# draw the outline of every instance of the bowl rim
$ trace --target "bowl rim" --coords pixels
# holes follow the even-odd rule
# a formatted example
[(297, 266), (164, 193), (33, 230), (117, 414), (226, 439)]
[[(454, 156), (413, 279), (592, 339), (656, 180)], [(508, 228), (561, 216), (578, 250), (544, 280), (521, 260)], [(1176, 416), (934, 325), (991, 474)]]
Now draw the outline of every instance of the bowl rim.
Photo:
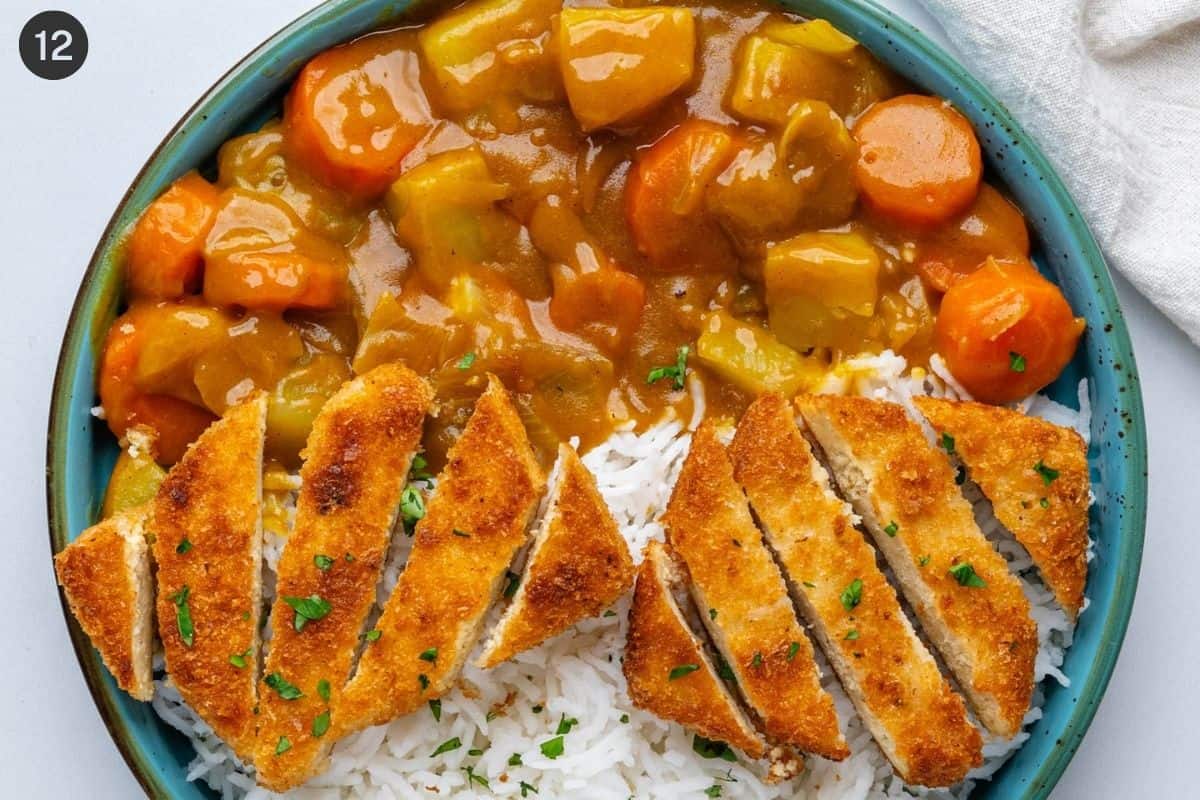
[[(1124, 365), (1129, 391), (1120, 391), (1115, 400), (1128, 422), (1124, 448), (1133, 458), (1126, 468), (1127, 503), (1120, 528), (1120, 548), (1112, 557), (1122, 565), (1123, 579), (1115, 582), (1099, 638), (1101, 644), (1085, 675), (1079, 696), (1095, 700), (1076, 704), (1063, 725), (1063, 734), (1050, 754), (1039, 766), (1022, 795), (1030, 800), (1045, 800), (1081, 744), (1109, 684), (1129, 622), (1141, 566), (1147, 508), (1147, 451), (1143, 404), (1130, 338), (1106, 262), (1078, 207), (1037, 143), (978, 79), (911, 23), (870, 0), (839, 0), (841, 5), (867, 25), (878, 26), (931, 62), (935, 69), (958, 80), (964, 91), (980, 101), (1016, 139), (1032, 170), (1045, 180), (1046, 190), (1070, 217), (1068, 224), (1086, 264), (1096, 269), (1085, 280), (1111, 325), (1103, 334)], [(224, 89), (271, 56), (274, 50), (306, 28), (324, 20), (331, 23), (352, 10), (359, 0), (327, 0), (274, 32), (222, 74), (174, 124), (135, 174), (100, 236), (83, 275), (69, 315), (55, 370), (49, 413), (46, 464), (46, 491), (50, 552), (53, 557), (68, 540), (65, 481), (66, 436), (74, 376), (89, 319), (88, 301), (125, 210), (136, 190), (166, 150), (215, 104)], [(87, 637), (77, 625), (60, 588), (60, 604), (77, 659), (100, 717), (131, 772), (148, 796), (162, 799), (173, 796), (130, 737), (114, 703), (114, 689), (104, 682), (103, 669)], [(419, 0), (399, 6), (379, 23), (430, 4), (428, 0)]]

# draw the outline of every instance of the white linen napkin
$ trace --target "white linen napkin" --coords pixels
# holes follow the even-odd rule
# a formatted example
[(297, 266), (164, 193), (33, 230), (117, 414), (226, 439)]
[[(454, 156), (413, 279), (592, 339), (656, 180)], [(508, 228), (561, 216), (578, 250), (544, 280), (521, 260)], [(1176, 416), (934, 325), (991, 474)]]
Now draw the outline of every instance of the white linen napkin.
[(1121, 273), (1200, 345), (1200, 0), (922, 0), (962, 54), (965, 65), (990, 87), (1042, 147), (1082, 209), (1111, 266)]

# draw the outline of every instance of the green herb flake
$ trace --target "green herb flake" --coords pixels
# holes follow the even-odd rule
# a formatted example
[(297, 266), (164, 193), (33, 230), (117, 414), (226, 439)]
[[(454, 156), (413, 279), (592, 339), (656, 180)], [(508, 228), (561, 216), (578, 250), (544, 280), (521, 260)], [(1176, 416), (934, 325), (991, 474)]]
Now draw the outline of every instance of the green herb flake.
[(941, 432), (940, 445), (948, 454), (955, 454), (955, 438), (947, 432)]
[(356, 560), (354, 556), (350, 553), (346, 552), (344, 556), (344, 560), (348, 563), (352, 563)]
[(476, 359), (476, 354), (472, 351), (464, 354), (459, 360), (456, 365), (459, 370), (468, 370), (474, 363)]
[(923, 567), (928, 565), (931, 559), (931, 555), (922, 555), (918, 560), (919, 566)]
[(540, 751), (546, 757), (552, 760), (561, 756), (564, 752), (564, 739), (562, 735), (558, 735), (540, 744)]
[(518, 753), (513, 753), (509, 758), (507, 762), (508, 766), (519, 766), (523, 765), (522, 755)]
[(761, 652), (756, 651), (753, 655), (751, 666), (754, 667), (758, 667), (762, 665), (763, 660)]
[(708, 614), (711, 620), (715, 621), (718, 616), (718, 610), (715, 608), (709, 608)]
[(322, 737), (328, 730), (330, 726), (330, 712), (327, 708), (326, 710), (313, 719), (312, 730), (312, 735), (316, 738)]
[(363, 639), (368, 643), (372, 643), (379, 640), (383, 632), (377, 629), (373, 629), (363, 633)]
[(619, 719), (622, 724), (628, 724), (630, 721), (630, 717), (628, 713), (623, 713)]
[(802, 583), (805, 587), (810, 588), (816, 588), (816, 584), (810, 581), (803, 581)]
[(555, 732), (558, 735), (563, 735), (569, 733), (573, 727), (578, 724), (578, 720), (574, 718), (566, 718), (564, 714), (560, 719), (560, 721)]
[(253, 652), (252, 646), (242, 653), (231, 654), (228, 659), (230, 664), (239, 669), (244, 669), (247, 665), (247, 661)]
[(705, 738), (697, 734), (693, 737), (693, 751), (705, 759), (719, 758), (729, 762), (736, 762), (737, 758), (730, 747), (724, 742)]
[(432, 663), (437, 661), (438, 653), (438, 648), (434, 647), (425, 650), (418, 656), (421, 660)]
[(510, 599), (514, 596), (518, 589), (520, 584), (520, 576), (512, 571), (506, 571), (506, 575), (507, 583), (503, 592), (504, 599)]
[(454, 536), (462, 538), (471, 538), (471, 534), (456, 528), (451, 531)]
[(193, 546), (191, 542), (185, 537), (176, 548), (176, 553), (181, 555), (185, 554), (191, 550)]
[(431, 757), (435, 757), (443, 754), (449, 752), (459, 749), (462, 745), (461, 741), (459, 737), (453, 737), (439, 745), (431, 754)]
[(699, 666), (695, 664), (681, 664), (671, 669), (668, 678), (670, 682), (686, 676), (698, 670)]
[(424, 691), (430, 686), (430, 681), (427, 675), (423, 673), (418, 675), (418, 681), (421, 687), (421, 690)]
[(192, 647), (194, 640), (194, 626), (188, 601), (190, 593), (190, 586), (184, 585), (181, 590), (169, 598), (176, 607), (176, 614), (177, 628), (183, 643), (188, 648)]
[(704, 791), (705, 795), (710, 798), (718, 798), (722, 796), (722, 787), (718, 784), (713, 784)]
[(295, 611), (294, 627), (297, 632), (302, 631), (308, 622), (322, 619), (331, 611), (331, 604), (318, 595), (314, 594), (306, 598), (284, 596), (283, 600)]
[(1043, 461), (1039, 461), (1033, 467), (1034, 471), (1040, 475), (1045, 485), (1049, 485), (1061, 475), (1058, 470), (1052, 468), (1045, 465)]
[[(472, 783), (477, 783), (486, 789), (491, 789), (487, 779), (475, 773), (473, 766), (467, 766), (465, 770), (468, 777), (468, 786)], [(473, 753), (476, 751), (471, 751), (469, 752)]]
[(885, 534), (890, 537), (894, 538), (897, 534), (899, 530), (899, 525), (893, 520), (883, 529)]
[(537, 789), (532, 785), (524, 781), (520, 781), (519, 784), (522, 799), (528, 796), (527, 792), (531, 792), (534, 794), (538, 793)]
[(428, 460), (423, 456), (419, 454), (413, 456), (409, 474), (410, 479), (419, 481), (432, 479), (433, 475), (428, 470)]
[(531, 707), (531, 711), (536, 714), (542, 713), (543, 709), (543, 705), (538, 704)]
[(328, 680), (324, 679), (320, 679), (318, 682), (316, 687), (318, 695), (324, 701), (329, 702), (331, 695), (331, 686)]
[(1039, 502), (1039, 505), (1044, 509), (1048, 509), (1050, 505), (1048, 498), (1042, 497)]
[(794, 659), (800, 648), (800, 642), (792, 641), (789, 646), (786, 657), (786, 661), (790, 662)]
[(862, 579), (856, 578), (840, 593), (840, 601), (846, 611), (851, 611), (861, 602), (863, 587)]
[(264, 680), (267, 686), (275, 690), (280, 697), (285, 700), (294, 700), (304, 696), (299, 688), (289, 682), (277, 671), (266, 676)]
[(609, 609), (604, 612), (603, 617), (608, 618), (614, 617), (618, 615), (614, 610)]
[(686, 365), (690, 350), (689, 346), (685, 345), (677, 350), (676, 363), (672, 365), (656, 367), (650, 370), (647, 377), (647, 384), (652, 384), (665, 379), (671, 379), (674, 389), (684, 389), (687, 369)]
[(434, 699), (427, 702), (436, 723), (440, 721), (442, 714), (442, 703), (440, 699)]
[(1026, 369), (1027, 363), (1025, 356), (1016, 352), (1010, 351), (1009, 356), (1010, 361), (1009, 365), (1010, 371), (1017, 373), (1024, 373)]
[(500, 716), (500, 712), (495, 709), (490, 709), (485, 716), (486, 721), (490, 722)]
[(405, 487), (402, 493), (400, 507), (400, 512), (405, 530), (408, 535), (412, 535), (416, 523), (424, 517), (426, 512), (424, 499), (419, 490), (410, 485)]
[(290, 741), (287, 736), (281, 736), (278, 741), (274, 752), (276, 756), (281, 755), (291, 749), (292, 746)]
[(483, 755), (483, 749), (473, 748), (468, 751), (468, 755), (472, 757), (477, 757)]
[(856, 629), (849, 630), (844, 638), (849, 641), (855, 641), (859, 639), (859, 631)]
[(334, 563), (334, 559), (324, 554), (316, 554), (313, 559), (314, 564), (320, 571), (328, 571)]
[(986, 586), (986, 582), (977, 574), (970, 563), (964, 562), (950, 566), (949, 573), (960, 585), (973, 588), (982, 588)]

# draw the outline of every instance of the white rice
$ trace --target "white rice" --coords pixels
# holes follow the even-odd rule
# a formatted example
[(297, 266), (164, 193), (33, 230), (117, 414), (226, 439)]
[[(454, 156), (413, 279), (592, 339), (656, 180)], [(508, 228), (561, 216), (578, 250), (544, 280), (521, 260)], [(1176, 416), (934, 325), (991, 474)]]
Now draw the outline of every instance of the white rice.
[[(761, 764), (705, 759), (693, 751), (690, 733), (631, 706), (620, 667), (629, 595), (615, 605), (616, 615), (590, 620), (486, 673), (468, 665), (457, 688), (442, 698), (440, 722), (427, 709), (351, 736), (335, 745), (329, 770), (286, 796), (298, 800), (345, 798), (505, 797), (673, 800), (712, 797), (837, 799), (909, 797), (966, 798), (978, 781), (988, 779), (1029, 736), (1023, 731), (1009, 741), (987, 740), (984, 764), (953, 789), (932, 791), (903, 785), (870, 737), (828, 666), (822, 663), (824, 685), (834, 697), (853, 754), (840, 764), (811, 756), (804, 774), (788, 782), (765, 785)], [(696, 380), (691, 388), (698, 410), (688, 426), (671, 419), (642, 433), (618, 432), (582, 458), (592, 472), (637, 560), (647, 541), (663, 537), (660, 517), (690, 444), (690, 433), (704, 412), (702, 390)], [(180, 698), (166, 677), (157, 681), (153, 707), (163, 720), (189, 738), (196, 752), (186, 777), (203, 782), (227, 800), (263, 800), (276, 796), (254, 785), (253, 770), (242, 765)], [(968, 485), (981, 527), (1020, 575), (1040, 634), (1035, 678), (1068, 684), (1060, 669), (1073, 627), (1037, 576), (1026, 553), (991, 515), (990, 506)], [(936, 356), (929, 371), (908, 368), (902, 357), (889, 353), (846, 361), (821, 389), (895, 401), (911, 409), (914, 394), (967, 398)], [(1022, 409), (1089, 436), (1090, 416), (1085, 385), (1080, 383), (1078, 412), (1039, 396), (1021, 403)], [(392, 550), (379, 593), (380, 605), (394, 586), (411, 541), (400, 534)], [(564, 755), (552, 760), (541, 754), (540, 744), (553, 737), (562, 718), (579, 721), (565, 736)], [(267, 531), (264, 553), (269, 573), (275, 567), (284, 538)], [(1043, 695), (1039, 685), (1025, 725), (1040, 719)], [(462, 740), (460, 748), (433, 758), (433, 750), (453, 736)], [(514, 754), (521, 757), (518, 767), (508, 764)]]

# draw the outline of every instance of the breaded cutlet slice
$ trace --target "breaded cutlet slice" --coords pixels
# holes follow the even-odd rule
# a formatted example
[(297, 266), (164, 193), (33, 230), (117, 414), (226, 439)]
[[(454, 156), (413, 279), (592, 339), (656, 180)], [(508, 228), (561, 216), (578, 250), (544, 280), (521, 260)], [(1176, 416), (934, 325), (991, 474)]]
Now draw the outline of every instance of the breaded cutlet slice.
[(629, 611), (627, 639), (622, 665), (630, 697), (634, 705), (667, 720), (677, 723), (705, 738), (722, 741), (741, 750), (751, 758), (760, 759), (766, 752), (766, 745), (719, 676), (700, 639), (693, 633), (676, 598), (676, 592), (686, 592), (687, 579), (686, 568), (666, 544), (652, 540), (645, 548), (643, 561), (638, 569), (633, 601)]
[(1027, 550), (1056, 599), (1073, 620), (1082, 605), (1087, 572), (1089, 477), (1086, 444), (1077, 432), (1010, 409), (973, 402), (956, 402), (931, 398), (914, 398), (916, 406), (938, 433), (951, 436), (953, 450), (993, 506), (997, 518)]
[(581, 620), (599, 615), (629, 589), (633, 582), (634, 569), (627, 545), (593, 479), (573, 448), (563, 443), (559, 448), (557, 467), (553, 474), (548, 506), (530, 549), (523, 575), (508, 608), (486, 642), (477, 664), (487, 669), (556, 635)]
[(150, 701), (154, 691), (152, 670), (154, 601), (149, 547), (145, 539), (144, 525), (150, 511), (149, 505), (141, 505), (116, 514), (93, 525), (56, 555), (54, 561), (57, 578), (72, 613), (97, 650), (119, 687), (138, 700)]
[(757, 715), (768, 740), (836, 760), (849, 756), (832, 699), (820, 685), (820, 674), (810, 642), (798, 622), (785, 582), (751, 515), (745, 496), (733, 477), (733, 467), (711, 421), (704, 422), (695, 434), (663, 519), (668, 541), (685, 562), (691, 577), (691, 591), (717, 649), (724, 655), (751, 710)]
[[(936, 662), (914, 631), (887, 580), (877, 566), (875, 550), (855, 527), (851, 508), (832, 492), (829, 476), (798, 429), (791, 406), (780, 394), (766, 394), (757, 399), (743, 415), (729, 450), (738, 482), (743, 486), (770, 545), (782, 565), (797, 603), (868, 729), (905, 783), (934, 787), (949, 786), (961, 781), (970, 769), (982, 763), (982, 737), (968, 719), (964, 703), (940, 673)], [(857, 605), (842, 594), (857, 585)]]
[(157, 569), (157, 618), (168, 674), (184, 700), (246, 764), (253, 758), (256, 721), (262, 541), (261, 528), (261, 481), (267, 398), (261, 391), (225, 413), (195, 441), (167, 475), (155, 496), (150, 526)]
[(437, 487), (416, 530), (409, 559), (374, 631), (370, 632), (356, 672), (333, 708), (334, 730), (340, 735), (385, 722), (410, 712), (450, 689), (479, 637), (485, 616), (498, 594), (515, 553), (527, 542), (529, 525), (547, 483), (509, 394), (497, 378), (491, 377), (459, 439), (451, 447), (445, 469), (438, 477)]
[[(277, 675), (303, 692), (301, 696), (287, 700), (268, 684), (260, 687), (260, 712), (256, 762), (258, 783), (278, 792), (297, 786), (321, 770), (333, 741), (316, 721), (331, 708), (332, 697), (323, 697), (317, 685), (327, 681), (327, 695), (337, 696), (348, 679), (365, 621), (374, 602), (402, 495), (434, 395), (427, 382), (402, 365), (386, 363), (346, 383), (327, 401), (314, 422), (305, 450), (295, 522), (277, 567), (276, 599), (271, 614), (272, 638), (263, 674), (273, 683)], [(286, 598), (315, 598), (328, 604), (328, 614), (317, 620), (299, 617)], [(277, 755), (283, 737), (291, 746)]]
[(887, 561), (926, 632), (956, 678), (980, 720), (992, 733), (1009, 738), (1019, 731), (1031, 699), (1038, 639), (1028, 600), (1003, 558), (977, 527), (971, 505), (962, 497), (949, 462), (927, 441), (919, 425), (898, 405), (859, 397), (803, 396), (796, 400), (807, 426), (822, 447), (838, 484), (852, 504)]

